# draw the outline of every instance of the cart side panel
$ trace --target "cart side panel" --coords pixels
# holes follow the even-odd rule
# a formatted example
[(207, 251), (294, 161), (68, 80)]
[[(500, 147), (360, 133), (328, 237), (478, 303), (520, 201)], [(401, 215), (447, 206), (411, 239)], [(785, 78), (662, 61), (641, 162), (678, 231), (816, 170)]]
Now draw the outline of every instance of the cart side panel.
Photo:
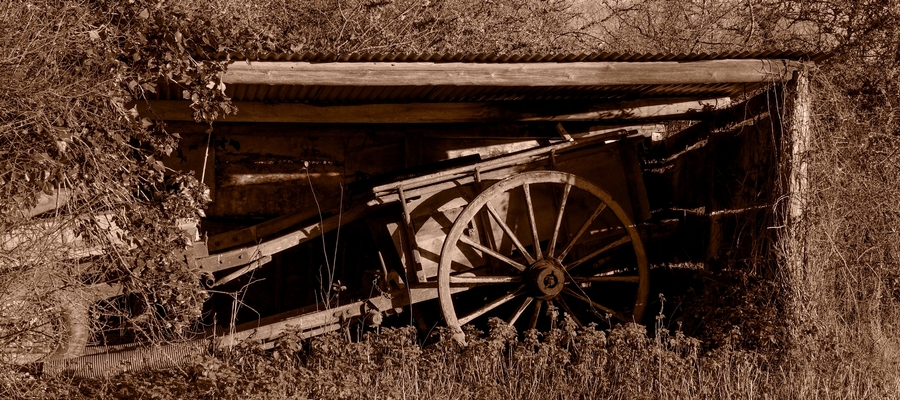
[[(481, 189), (515, 174), (531, 170), (553, 169), (571, 173), (587, 179), (607, 191), (626, 211), (633, 220), (642, 221), (648, 214), (646, 196), (640, 174), (635, 172), (640, 170), (637, 157), (628, 157), (627, 151), (634, 151), (632, 147), (614, 143), (606, 146), (595, 146), (556, 155), (554, 161), (546, 160), (535, 163), (481, 173)], [(420, 256), (421, 269), (428, 278), (436, 276), (441, 250), (446, 236), (459, 214), (477, 194), (478, 190), (472, 184), (465, 186), (460, 186), (426, 197), (410, 200), (408, 205), (411, 214)], [(500, 199), (501, 204), (496, 207), (506, 219), (505, 223), (518, 233), (525, 233), (530, 227), (526, 218), (525, 204), (520, 201), (506, 201)], [(405, 245), (400, 222), (386, 224), (386, 228), (404, 265), (409, 265), (403, 250)], [(532, 194), (535, 208), (539, 209), (558, 200), (559, 193), (543, 193), (538, 191)], [(469, 251), (457, 261), (461, 267), (471, 267), (485, 262), (477, 251)], [(538, 224), (540, 237), (549, 237), (555, 221), (541, 220)], [(497, 224), (491, 224), (491, 232), (472, 232), (481, 235), (487, 234), (497, 238), (505, 237)], [(569, 225), (578, 226), (588, 215), (572, 214), (567, 216)], [(509, 241), (494, 244), (502, 249), (509, 249), (513, 245)]]

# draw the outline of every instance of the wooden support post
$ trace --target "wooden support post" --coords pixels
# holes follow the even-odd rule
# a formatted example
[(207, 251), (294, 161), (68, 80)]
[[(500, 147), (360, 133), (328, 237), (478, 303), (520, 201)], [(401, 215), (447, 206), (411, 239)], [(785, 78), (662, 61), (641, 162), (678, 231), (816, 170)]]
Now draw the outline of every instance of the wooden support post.
[(786, 126), (787, 139), (789, 144), (788, 197), (787, 214), (784, 219), (786, 230), (782, 240), (786, 257), (785, 259), (790, 279), (794, 319), (802, 320), (805, 313), (803, 309), (814, 305), (819, 290), (818, 286), (823, 282), (822, 271), (811, 269), (807, 259), (806, 247), (808, 226), (805, 215), (809, 193), (808, 162), (811, 141), (810, 122), (810, 97), (807, 71), (798, 71), (785, 92), (789, 97), (787, 101), (789, 116)]
[(810, 97), (808, 79), (806, 71), (799, 71), (792, 82), (790, 94), (794, 96), (791, 112), (791, 118), (789, 128), (791, 140), (790, 182), (789, 187), (790, 195), (789, 216), (791, 224), (796, 224), (802, 221), (806, 206), (809, 189), (808, 174), (808, 155), (810, 147)]

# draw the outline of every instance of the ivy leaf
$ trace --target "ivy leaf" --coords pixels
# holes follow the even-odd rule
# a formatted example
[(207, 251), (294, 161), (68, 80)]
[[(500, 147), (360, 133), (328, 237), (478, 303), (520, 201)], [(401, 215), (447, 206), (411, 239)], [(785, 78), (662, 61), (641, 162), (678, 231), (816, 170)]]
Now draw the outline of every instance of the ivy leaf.
[(149, 12), (146, 8), (142, 10), (138, 16), (138, 17), (142, 19), (146, 19), (149, 18)]
[(165, 171), (165, 167), (163, 161), (156, 161), (151, 164), (151, 167), (158, 172), (163, 172)]
[(156, 93), (156, 85), (155, 83), (147, 82), (141, 85), (142, 88), (147, 91), (152, 93)]

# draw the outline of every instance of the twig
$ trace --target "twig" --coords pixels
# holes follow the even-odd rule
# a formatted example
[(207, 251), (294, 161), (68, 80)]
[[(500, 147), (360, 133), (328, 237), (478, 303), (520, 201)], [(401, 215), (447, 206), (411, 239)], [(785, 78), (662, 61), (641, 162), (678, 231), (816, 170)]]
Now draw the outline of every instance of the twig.
[(201, 185), (205, 183), (205, 175), (208, 159), (211, 137), (213, 130), (212, 122), (209, 123), (209, 128), (207, 131), (208, 135), (204, 158), (200, 180)]

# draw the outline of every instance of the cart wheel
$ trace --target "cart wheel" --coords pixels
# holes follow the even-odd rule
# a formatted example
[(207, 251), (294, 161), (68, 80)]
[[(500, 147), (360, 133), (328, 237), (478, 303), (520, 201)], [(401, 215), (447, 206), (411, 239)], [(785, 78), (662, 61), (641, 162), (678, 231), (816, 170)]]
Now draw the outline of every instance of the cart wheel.
[(89, 314), (83, 300), (75, 293), (60, 289), (44, 291), (32, 286), (23, 285), (24, 281), (11, 283), (0, 296), (0, 362), (21, 365), (39, 361), (76, 357), (82, 354), (89, 338)]
[(649, 288), (648, 262), (638, 231), (623, 209), (602, 189), (582, 178), (568, 173), (552, 171), (535, 171), (518, 174), (494, 184), (469, 203), (453, 224), (441, 251), (438, 275), (439, 300), (446, 323), (454, 332), (454, 338), (464, 344), (461, 325), (484, 322), (490, 316), (499, 317), (519, 329), (551, 330), (559, 320), (567, 315), (580, 326), (596, 323), (602, 326), (641, 320)]

